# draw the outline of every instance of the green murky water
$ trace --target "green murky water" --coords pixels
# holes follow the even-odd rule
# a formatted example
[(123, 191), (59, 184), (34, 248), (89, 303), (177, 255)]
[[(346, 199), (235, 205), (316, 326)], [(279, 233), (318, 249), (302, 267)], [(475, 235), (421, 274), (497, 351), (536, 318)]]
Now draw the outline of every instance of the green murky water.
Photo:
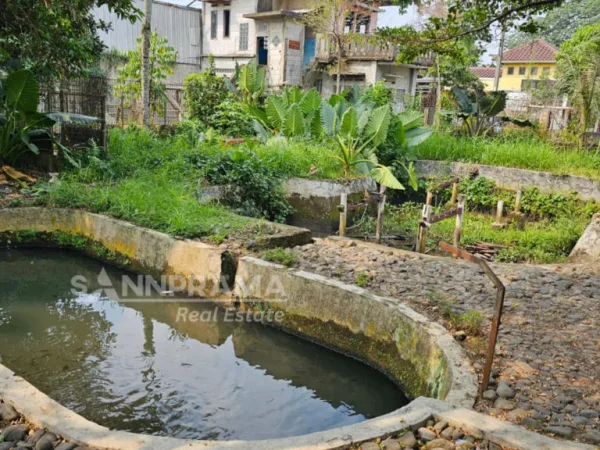
[[(150, 303), (113, 301), (99, 294), (72, 293), (71, 279), (78, 274), (96, 282), (104, 266), (113, 286), (119, 286), (124, 272), (78, 254), (56, 250), (36, 249), (32, 250), (0, 250), (0, 353), (3, 363), (57, 401), (91, 420), (113, 429), (183, 438), (210, 439), (264, 439), (298, 435), (356, 423), (394, 410), (408, 403), (403, 394), (382, 374), (354, 360), (260, 324), (224, 322), (222, 311), (216, 320), (200, 323), (176, 321), (179, 304), (172, 302)], [(186, 303), (188, 309), (213, 313), (214, 304)]]

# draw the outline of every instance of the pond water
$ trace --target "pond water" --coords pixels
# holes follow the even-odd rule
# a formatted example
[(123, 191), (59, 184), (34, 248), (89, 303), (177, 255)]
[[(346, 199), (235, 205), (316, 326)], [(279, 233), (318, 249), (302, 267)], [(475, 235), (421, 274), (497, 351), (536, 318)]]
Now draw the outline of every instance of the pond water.
[[(183, 438), (228, 440), (233, 439), (264, 439), (298, 435), (356, 423), (394, 410), (408, 403), (401, 391), (381, 373), (352, 359), (266, 326), (253, 323), (225, 322), (221, 311), (215, 321), (194, 324), (176, 320), (179, 304), (172, 302), (118, 302), (97, 293), (85, 294), (72, 292), (71, 278), (79, 274), (90, 280), (90, 293), (96, 286), (103, 267), (115, 287), (125, 272), (75, 253), (48, 249), (0, 250), (0, 352), (2, 363), (60, 403), (93, 421), (113, 429)], [(188, 301), (184, 306), (191, 310), (214, 311), (215, 305)]]

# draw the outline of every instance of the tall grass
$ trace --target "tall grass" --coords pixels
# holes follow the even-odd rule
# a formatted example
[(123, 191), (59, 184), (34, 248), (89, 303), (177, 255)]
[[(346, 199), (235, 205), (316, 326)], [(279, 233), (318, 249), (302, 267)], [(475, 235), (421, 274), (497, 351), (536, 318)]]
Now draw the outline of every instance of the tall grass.
[(457, 161), (519, 168), (564, 174), (577, 175), (600, 180), (600, 155), (595, 151), (590, 152), (582, 150), (568, 149), (561, 149), (552, 143), (532, 135), (525, 135), (514, 133), (507, 133), (505, 137), (491, 138), (482, 138), (460, 137), (442, 133), (437, 133), (416, 149), (416, 155), (419, 159)]

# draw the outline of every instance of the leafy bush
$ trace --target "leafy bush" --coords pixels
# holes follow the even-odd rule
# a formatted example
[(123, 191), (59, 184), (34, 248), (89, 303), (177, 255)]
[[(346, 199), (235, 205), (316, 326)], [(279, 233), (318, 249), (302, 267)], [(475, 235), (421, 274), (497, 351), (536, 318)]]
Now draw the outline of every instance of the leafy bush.
[(234, 137), (239, 137), (254, 136), (254, 131), (252, 124), (252, 118), (245, 108), (243, 104), (235, 100), (229, 99), (217, 106), (213, 114), (208, 121), (209, 125), (223, 136)]
[(201, 73), (196, 73), (186, 76), (184, 83), (185, 96), (184, 99), (184, 104), (187, 108), (189, 117), (195, 119), (205, 122), (208, 126), (212, 126), (209, 119), (215, 114), (217, 107), (225, 101), (229, 95), (226, 85), (225, 79), (221, 76), (217, 75), (215, 70), (214, 59), (211, 54), (209, 58), (209, 65), (208, 69)]
[(392, 90), (387, 87), (384, 81), (379, 81), (366, 89), (362, 95), (361, 99), (362, 101), (371, 105), (374, 107), (378, 107), (390, 104), (394, 96)]

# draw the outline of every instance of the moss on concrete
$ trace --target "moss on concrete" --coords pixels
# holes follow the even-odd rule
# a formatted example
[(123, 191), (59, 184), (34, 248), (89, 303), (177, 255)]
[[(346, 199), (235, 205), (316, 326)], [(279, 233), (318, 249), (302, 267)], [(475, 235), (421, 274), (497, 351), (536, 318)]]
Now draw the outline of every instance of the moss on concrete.
[(64, 248), (79, 251), (93, 258), (124, 268), (130, 268), (132, 264), (131, 260), (125, 255), (117, 251), (109, 249), (100, 243), (80, 234), (69, 234), (61, 231), (49, 232), (42, 232), (34, 230), (22, 230), (20, 231), (8, 231), (0, 232), (0, 248), (37, 247), (47, 247)]

